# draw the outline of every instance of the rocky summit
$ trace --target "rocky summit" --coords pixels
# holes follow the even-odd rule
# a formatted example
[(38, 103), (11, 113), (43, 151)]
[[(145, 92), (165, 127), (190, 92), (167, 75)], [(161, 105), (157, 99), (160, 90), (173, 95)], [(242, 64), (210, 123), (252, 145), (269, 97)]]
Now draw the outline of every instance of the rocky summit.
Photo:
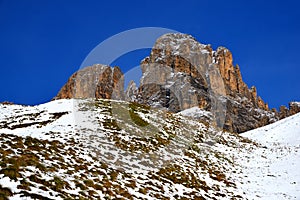
[(111, 67), (99, 64), (84, 68), (73, 74), (54, 99), (73, 98), (97, 98), (114, 99), (132, 101), (158, 108), (166, 109), (172, 112), (177, 112), (194, 107), (197, 107), (201, 109), (212, 113), (211, 121), (222, 129), (233, 132), (241, 133), (246, 131), (272, 123), (278, 120), (294, 114), (300, 111), (300, 107), (298, 103), (290, 103), (289, 109), (283, 106), (280, 108), (279, 112), (275, 109), (269, 109), (268, 105), (262, 98), (257, 95), (257, 89), (253, 85), (250, 89), (242, 78), (240, 67), (233, 64), (233, 56), (229, 49), (223, 47), (219, 47), (215, 50), (209, 45), (205, 45), (200, 43), (190, 35), (178, 33), (166, 34), (158, 38), (151, 51), (150, 55), (141, 61), (141, 69), (143, 74), (141, 79), (139, 85), (131, 81), (128, 86), (126, 91), (124, 91), (124, 77), (119, 67)]

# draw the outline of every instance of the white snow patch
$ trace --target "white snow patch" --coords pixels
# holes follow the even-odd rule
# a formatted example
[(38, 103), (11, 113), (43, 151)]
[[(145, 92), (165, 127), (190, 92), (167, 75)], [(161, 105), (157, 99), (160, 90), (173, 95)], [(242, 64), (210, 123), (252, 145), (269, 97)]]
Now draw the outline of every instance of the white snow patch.
[(180, 112), (177, 114), (180, 114), (184, 116), (192, 117), (198, 119), (196, 118), (205, 117), (209, 118), (211, 117), (211, 113), (207, 111), (203, 110), (198, 107), (194, 107), (187, 109)]

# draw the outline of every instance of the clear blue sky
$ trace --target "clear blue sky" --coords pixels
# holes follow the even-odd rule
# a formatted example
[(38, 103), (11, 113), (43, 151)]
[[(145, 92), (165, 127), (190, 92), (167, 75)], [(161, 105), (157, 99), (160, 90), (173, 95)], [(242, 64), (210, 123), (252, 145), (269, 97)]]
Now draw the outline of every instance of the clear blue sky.
[[(220, 46), (225, 46), (232, 51), (234, 58), (234, 63), (240, 65), (243, 77), (248, 86), (255, 85), (260, 96), (269, 103), (270, 107), (277, 107), (290, 101), (295, 100), (300, 101), (300, 22), (299, 1), (295, 0), (275, 1), (239, 1), (198, 0), (192, 1), (164, 1), (160, 0), (118, 1), (38, 0), (18, 0), (0, 0), (0, 58), (1, 62), (0, 83), (0, 102), (6, 100), (22, 104), (37, 104), (49, 101), (59, 90), (64, 84), (72, 73), (78, 70), (83, 60), (92, 49), (102, 41), (111, 36), (128, 29), (151, 26), (168, 28), (193, 35), (200, 43), (211, 43), (214, 49)], [(137, 52), (118, 60), (124, 72), (131, 66), (136, 66), (142, 58), (150, 52), (146, 50)]]

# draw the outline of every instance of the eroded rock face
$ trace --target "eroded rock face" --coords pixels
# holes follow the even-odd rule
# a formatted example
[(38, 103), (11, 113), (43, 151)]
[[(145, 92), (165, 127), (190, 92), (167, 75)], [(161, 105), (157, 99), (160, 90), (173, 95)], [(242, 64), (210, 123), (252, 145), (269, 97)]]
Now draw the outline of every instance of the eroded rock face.
[(259, 108), (268, 111), (269, 109), (267, 103), (264, 102), (261, 97), (258, 96), (256, 87), (253, 86), (249, 89), (247, 85), (244, 82), (241, 75), (240, 69), (238, 65), (234, 66), (233, 64), (233, 60), (231, 52), (227, 49), (223, 47), (219, 47), (215, 53), (214, 55), (214, 59), (215, 59), (220, 71), (220, 73), (223, 79), (226, 86), (226, 95), (234, 98), (238, 97), (250, 99), (252, 103), (255, 108)]
[[(159, 38), (156, 42), (149, 57), (145, 58), (141, 63), (143, 75), (138, 93), (140, 98), (137, 98), (140, 103), (158, 107), (164, 107), (171, 111), (176, 112), (196, 106), (209, 111), (217, 113), (221, 112), (215, 109), (226, 110), (226, 115), (224, 125), (224, 129), (235, 132), (242, 132), (268, 124), (276, 120), (276, 114), (269, 110), (268, 106), (258, 95), (255, 87), (249, 88), (244, 82), (238, 65), (234, 66), (233, 61), (232, 53), (224, 47), (220, 47), (215, 51), (208, 45), (201, 44), (192, 37), (184, 34), (166, 34)], [(216, 103), (221, 97), (226, 100), (220, 108)]]
[(76, 72), (71, 76), (67, 82), (61, 89), (55, 98), (55, 99), (72, 98), (97, 98), (112, 99), (110, 98), (119, 99), (124, 99), (123, 86), (124, 82), (123, 78), (123, 74), (118, 66), (113, 68), (105, 65), (97, 64), (92, 66), (84, 68)]
[(209, 45), (202, 45), (189, 35), (179, 34), (168, 34), (159, 38), (156, 42), (149, 57), (145, 58), (141, 63), (141, 67), (143, 72), (143, 76), (140, 83), (138, 102), (157, 107), (164, 107), (173, 112), (177, 112), (189, 108), (197, 106), (204, 109), (209, 109), (210, 101), (208, 90), (208, 84), (205, 76), (206, 70), (211, 62), (211, 58), (212, 50)]

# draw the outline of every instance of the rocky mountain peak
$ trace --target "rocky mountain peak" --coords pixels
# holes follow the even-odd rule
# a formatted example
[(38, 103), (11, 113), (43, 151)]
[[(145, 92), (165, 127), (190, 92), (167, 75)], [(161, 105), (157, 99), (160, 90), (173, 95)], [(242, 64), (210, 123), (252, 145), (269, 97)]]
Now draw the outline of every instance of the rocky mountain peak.
[[(139, 102), (143, 104), (149, 104), (153, 106), (159, 105), (167, 108), (171, 111), (176, 112), (196, 106), (206, 110), (212, 111), (214, 106), (218, 104), (216, 101), (221, 101), (220, 98), (225, 98), (227, 103), (221, 107), (226, 109), (227, 113), (225, 123), (225, 128), (230, 131), (241, 132), (261, 126), (271, 122), (275, 117), (275, 113), (269, 110), (268, 105), (257, 95), (257, 91), (255, 87), (249, 89), (247, 84), (243, 81), (239, 65), (233, 65), (233, 56), (229, 49), (223, 47), (219, 47), (214, 51), (210, 45), (200, 44), (196, 39), (189, 35), (176, 33), (177, 34), (167, 34), (158, 38), (151, 52), (150, 56), (141, 61), (141, 65), (143, 73), (139, 90), (139, 96), (142, 96)], [(258, 118), (252, 117), (261, 115), (266, 116), (274, 116), (262, 121)], [(151, 84), (154, 79), (159, 86)], [(250, 107), (253, 111), (250, 115), (248, 111)], [(223, 100), (221, 104), (225, 104)]]
[[(152, 50), (164, 50), (165, 56), (171, 55), (185, 54), (188, 56), (192, 56), (193, 54), (206, 53), (211, 53), (212, 51), (210, 45), (206, 45), (199, 42), (193, 37), (191, 35), (179, 33), (169, 33), (171, 34), (166, 34), (157, 39)], [(155, 51), (152, 51), (151, 55), (155, 54)], [(163, 53), (162, 56), (164, 55)]]
[(212, 50), (210, 46), (211, 45), (205, 45), (200, 43), (194, 38), (190, 35), (178, 33), (169, 33), (171, 34), (166, 34), (157, 39), (152, 49), (149, 59), (150, 62), (162, 62), (166, 64), (172, 64), (167, 61), (171, 61), (170, 57), (171, 58), (180, 56), (189, 61), (193, 58), (198, 56), (202, 54), (212, 54)]
[(262, 98), (258, 96), (256, 87), (248, 88), (247, 84), (243, 81), (239, 65), (234, 65), (233, 56), (229, 49), (223, 47), (219, 47), (215, 50), (209, 45), (202, 44), (190, 35), (178, 33), (171, 33), (163, 35), (157, 39), (151, 51), (150, 55), (141, 61), (141, 67), (143, 75), (140, 81), (140, 85), (138, 88), (134, 82), (130, 82), (125, 92), (124, 89), (124, 78), (120, 68), (116, 67), (112, 68), (108, 66), (98, 64), (84, 68), (72, 75), (65, 86), (61, 89), (56, 98), (104, 98), (108, 99), (112, 98), (138, 102), (138, 103), (166, 109), (172, 112), (176, 112), (195, 107), (211, 112), (213, 116), (218, 116), (222, 119), (217, 119), (218, 123), (226, 130), (234, 132), (244, 132), (276, 121), (280, 119), (300, 111), (299, 107), (295, 104), (291, 104), (289, 109), (282, 107), (278, 113), (275, 109), (270, 110), (267, 103), (264, 102)]

